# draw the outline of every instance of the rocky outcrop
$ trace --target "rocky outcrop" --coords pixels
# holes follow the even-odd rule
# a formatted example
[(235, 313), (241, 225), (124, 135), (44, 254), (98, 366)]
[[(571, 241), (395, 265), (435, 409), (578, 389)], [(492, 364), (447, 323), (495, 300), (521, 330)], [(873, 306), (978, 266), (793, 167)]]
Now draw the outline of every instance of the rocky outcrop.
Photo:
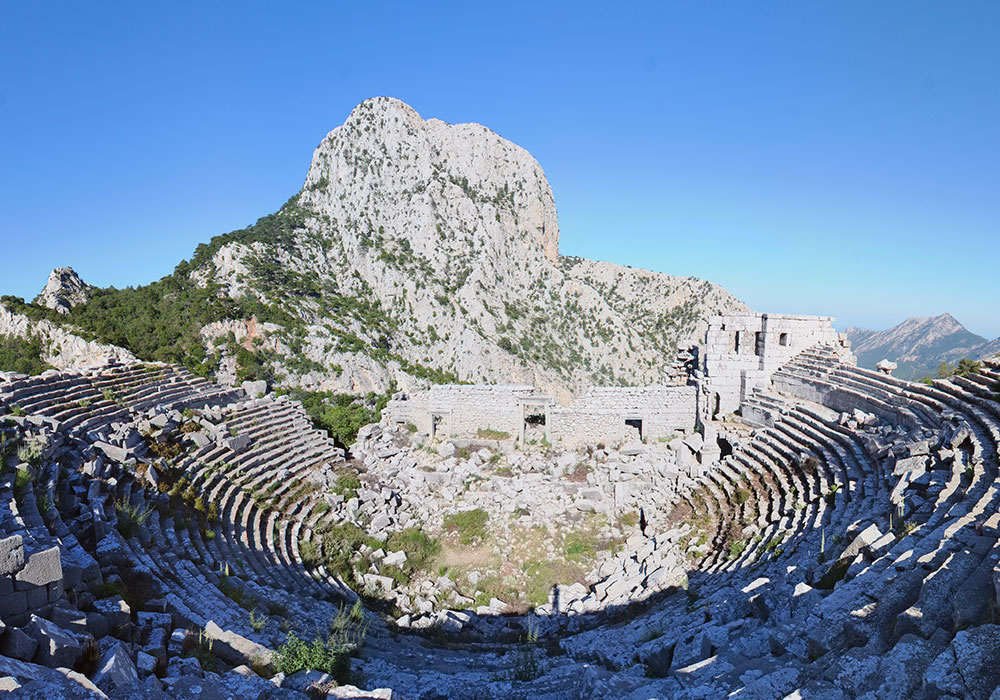
[(68, 314), (71, 308), (88, 300), (94, 287), (84, 282), (71, 267), (61, 267), (55, 269), (51, 272), (44, 288), (33, 302), (54, 310), (62, 314)]

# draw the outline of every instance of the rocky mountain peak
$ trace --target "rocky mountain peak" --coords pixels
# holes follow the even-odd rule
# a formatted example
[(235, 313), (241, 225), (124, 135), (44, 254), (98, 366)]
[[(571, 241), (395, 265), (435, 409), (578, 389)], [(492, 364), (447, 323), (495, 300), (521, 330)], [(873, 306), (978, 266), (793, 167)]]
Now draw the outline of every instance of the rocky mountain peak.
[(224, 348), (218, 376), (230, 380), (237, 374), (232, 339), (271, 364), (287, 385), (351, 393), (381, 392), (393, 385), (405, 390), (416, 380), (530, 383), (562, 400), (583, 387), (598, 384), (642, 384), (660, 381), (677, 348), (698, 340), (708, 315), (747, 308), (718, 286), (692, 278), (681, 278), (559, 255), (559, 225), (553, 194), (541, 166), (530, 153), (479, 124), (452, 124), (422, 117), (411, 107), (393, 98), (375, 97), (360, 104), (316, 148), (302, 189), (279, 211), (251, 227), (215, 238), (191, 259), (191, 276), (200, 285), (212, 283), (248, 308), (264, 314), (261, 338), (251, 338), (240, 328), (249, 318), (205, 325), (201, 334), (209, 348)]
[[(394, 98), (375, 97), (356, 107), (343, 125), (330, 132), (315, 151), (300, 204), (340, 224), (361, 221), (363, 234), (367, 225), (388, 248), (401, 244), (429, 256), (452, 257), (474, 250), (499, 252), (505, 259), (524, 263), (541, 256), (551, 264), (558, 262), (558, 222), (552, 192), (540, 165), (528, 152), (478, 124), (449, 124), (438, 119), (424, 120), (413, 108)], [(367, 241), (359, 239), (361, 249)]]
[(935, 316), (927, 317), (912, 317), (889, 329), (882, 331), (854, 328), (850, 328), (846, 331), (861, 366), (873, 369), (882, 359), (898, 362), (901, 366), (896, 375), (905, 379), (916, 379), (926, 376), (933, 376), (941, 363), (953, 363), (964, 357), (976, 358), (986, 356), (993, 345), (987, 343), (986, 339), (968, 331), (954, 316), (947, 312)]
[(60, 267), (54, 269), (50, 274), (44, 288), (34, 301), (39, 304), (54, 310), (62, 314), (68, 314), (71, 308), (76, 305), (85, 302), (89, 299), (93, 286), (85, 283), (71, 267)]

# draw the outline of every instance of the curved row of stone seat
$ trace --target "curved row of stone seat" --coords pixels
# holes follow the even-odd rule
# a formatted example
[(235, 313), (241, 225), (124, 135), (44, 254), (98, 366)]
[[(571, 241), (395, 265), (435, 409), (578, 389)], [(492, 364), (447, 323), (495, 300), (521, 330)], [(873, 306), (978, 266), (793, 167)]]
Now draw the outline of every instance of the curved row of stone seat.
[[(291, 504), (285, 498), (293, 492), (296, 483), (318, 467), (343, 460), (340, 452), (325, 439), (317, 439), (318, 433), (285, 401), (276, 406), (262, 408), (252, 407), (227, 417), (227, 425), (236, 432), (249, 429), (251, 421), (262, 421), (254, 427), (254, 445), (239, 456), (223, 451), (190, 461), (185, 467), (194, 487), (206, 495), (210, 502), (219, 504), (220, 520), (226, 525), (225, 534), (227, 541), (237, 540), (255, 554), (250, 563), (257, 573), (282, 576), (289, 567), (302, 569), (301, 563), (281, 556), (288, 548), (272, 546), (275, 526), (284, 540), (283, 533), (296, 519), (292, 517), (271, 517), (272, 513), (285, 509), (292, 516), (314, 498)], [(305, 573), (296, 585), (316, 590), (316, 581)], [(275, 507), (261, 507), (256, 501), (270, 500)]]

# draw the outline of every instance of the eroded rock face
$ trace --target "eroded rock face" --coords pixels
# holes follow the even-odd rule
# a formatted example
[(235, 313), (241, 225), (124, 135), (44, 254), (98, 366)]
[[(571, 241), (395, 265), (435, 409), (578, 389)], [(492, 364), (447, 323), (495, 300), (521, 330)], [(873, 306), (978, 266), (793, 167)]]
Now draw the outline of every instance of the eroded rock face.
[(85, 283), (71, 267), (61, 267), (55, 269), (51, 272), (44, 288), (34, 301), (38, 304), (52, 309), (62, 314), (68, 314), (72, 307), (85, 302), (89, 299), (93, 286)]

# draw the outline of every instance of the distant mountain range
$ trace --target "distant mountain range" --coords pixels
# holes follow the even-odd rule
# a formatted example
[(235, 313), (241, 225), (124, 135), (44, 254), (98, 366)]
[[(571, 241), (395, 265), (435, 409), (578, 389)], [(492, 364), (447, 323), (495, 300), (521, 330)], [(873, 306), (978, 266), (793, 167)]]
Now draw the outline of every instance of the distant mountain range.
[(971, 332), (950, 314), (945, 313), (937, 316), (926, 318), (910, 318), (892, 328), (883, 331), (855, 328), (847, 328), (846, 333), (861, 367), (872, 368), (882, 359), (897, 362), (899, 366), (894, 375), (904, 379), (913, 380), (928, 376), (936, 376), (939, 365), (943, 362), (953, 364), (965, 357), (976, 359), (987, 357), (1000, 353), (1000, 337), (991, 341)]

